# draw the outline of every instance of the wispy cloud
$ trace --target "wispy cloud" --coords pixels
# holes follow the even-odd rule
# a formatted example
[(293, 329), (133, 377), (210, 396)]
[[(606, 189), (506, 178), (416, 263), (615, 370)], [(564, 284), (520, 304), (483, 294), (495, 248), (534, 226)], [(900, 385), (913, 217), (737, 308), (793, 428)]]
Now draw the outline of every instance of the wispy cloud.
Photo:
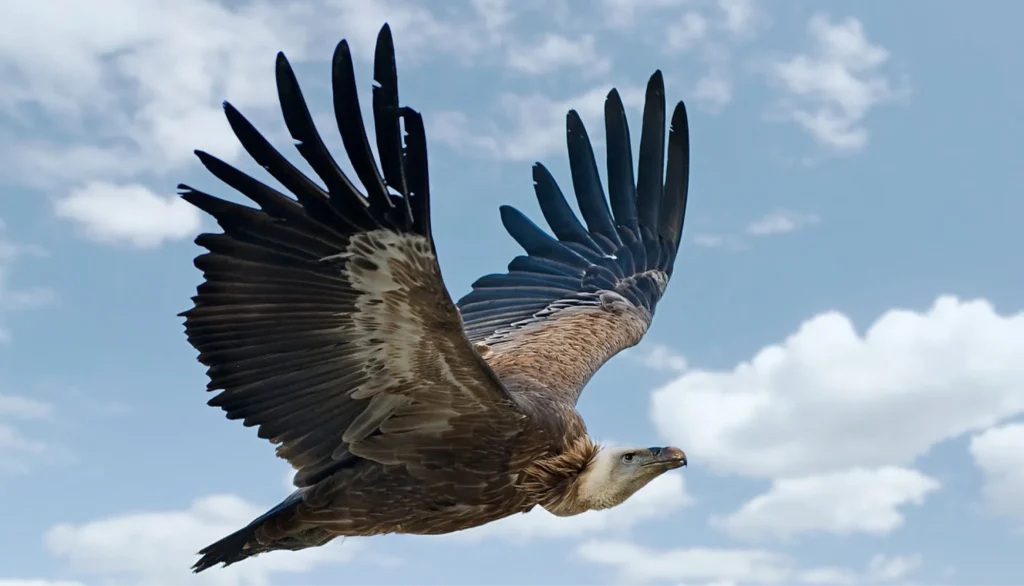
[(105, 243), (124, 243), (141, 248), (152, 248), (168, 240), (184, 238), (195, 234), (201, 224), (199, 210), (174, 195), (157, 195), (141, 184), (118, 185), (102, 182), (93, 182), (74, 190), (67, 196), (56, 200), (54, 208), (56, 216), (78, 224), (86, 238)]
[(749, 250), (751, 239), (782, 235), (794, 232), (822, 221), (816, 214), (779, 209), (769, 213), (749, 223), (739, 232), (697, 232), (691, 238), (694, 244), (703, 248), (720, 249), (735, 252)]
[(720, 249), (736, 252), (748, 248), (742, 238), (733, 234), (701, 232), (693, 235), (692, 240), (695, 245), (705, 248)]
[(779, 235), (793, 232), (806, 226), (818, 223), (820, 219), (817, 215), (786, 210), (779, 210), (770, 213), (748, 224), (745, 230), (746, 234), (753, 236), (764, 236)]
[(36, 287), (21, 288), (11, 284), (10, 275), (16, 262), (26, 257), (39, 258), (46, 255), (46, 251), (39, 246), (14, 242), (7, 237), (4, 221), (0, 218), (0, 343), (9, 342), (12, 334), (5, 328), (5, 314), (44, 306), (54, 301), (56, 297), (55, 293), (48, 288)]
[[(565, 148), (565, 116), (568, 109), (576, 109), (588, 127), (588, 132), (593, 142), (599, 144), (603, 139), (603, 108), (609, 87), (601, 85), (567, 99), (554, 99), (539, 93), (524, 95), (507, 93), (500, 96), (498, 109), (502, 123), (492, 121), (471, 121), (464, 113), (452, 111), (436, 114), (431, 118), (432, 139), (468, 154), (515, 161), (532, 161), (544, 156), (560, 152)], [(637, 108), (643, 104), (643, 88), (619, 85), (618, 90), (626, 108)]]
[(686, 358), (668, 346), (656, 342), (646, 341), (636, 347), (628, 349), (624, 353), (646, 367), (656, 370), (680, 373), (684, 372), (688, 366)]
[(512, 70), (531, 75), (544, 75), (560, 69), (570, 67), (583, 70), (590, 75), (598, 75), (608, 72), (611, 68), (611, 59), (598, 53), (595, 35), (587, 34), (572, 38), (560, 34), (548, 33), (537, 39), (521, 39), (508, 49), (508, 65)]
[(859, 19), (851, 17), (835, 23), (827, 15), (817, 14), (810, 19), (807, 27), (812, 43), (811, 51), (772, 61), (768, 67), (769, 76), (778, 83), (784, 95), (778, 106), (778, 117), (796, 123), (824, 147), (841, 152), (855, 152), (867, 146), (870, 134), (862, 121), (875, 106), (901, 98), (906, 93), (896, 89), (882, 70), (890, 55), (885, 48), (869, 41)]
[[(70, 0), (56, 0), (45, 5), (26, 2), (0, 24), (0, 81), (6, 89), (0, 97), (0, 115), (6, 118), (8, 128), (0, 134), (0, 146), (13, 155), (0, 162), (4, 180), (65, 195), (55, 208), (59, 215), (89, 228), (80, 233), (104, 242), (125, 241), (147, 246), (189, 235), (194, 223), (183, 210), (162, 199), (167, 176), (195, 164), (192, 150), (200, 147), (230, 161), (242, 153), (221, 112), (221, 101), (226, 98), (254, 119), (275, 111), (274, 54), (282, 49), (295, 64), (329, 59), (342, 21), (356, 60), (371, 60), (376, 33), (386, 20), (391, 24), (401, 62), (409, 68), (436, 54), (448, 54), (467, 62), (481, 52), (503, 49), (504, 3), (494, 0), (473, 0), (474, 9), (443, 18), (421, 3), (401, 0), (362, 3), (307, 0), (279, 4), (253, 1), (224, 3), (213, 0), (186, 0), (172, 5), (158, 0), (105, 0), (102, 9)], [(178, 228), (155, 227), (149, 213), (161, 206), (173, 216), (167, 220)], [(53, 122), (47, 131), (26, 139), (22, 127), (35, 127), (40, 114)], [(108, 204), (117, 198), (124, 205), (131, 191), (131, 204), (96, 214), (103, 190)], [(129, 235), (124, 217), (111, 218), (112, 213), (134, 214), (139, 229)], [(143, 227), (156, 230), (152, 238), (140, 234)], [(110, 15), (120, 18), (111, 27)]]
[(26, 423), (47, 419), (52, 415), (53, 407), (48, 403), (22, 396), (7, 394), (0, 394), (0, 471), (23, 471), (27, 469), (31, 460), (36, 458), (46, 450), (48, 446), (44, 441), (39, 440), (31, 433), (25, 431)]
[(638, 19), (650, 13), (678, 7), (685, 4), (686, 0), (602, 0), (603, 6), (601, 12), (605, 17), (604, 24), (610, 28), (617, 29), (630, 29), (637, 23)]
[(709, 27), (707, 19), (697, 12), (686, 12), (676, 21), (668, 25), (666, 33), (666, 47), (671, 50), (688, 50), (705, 38)]

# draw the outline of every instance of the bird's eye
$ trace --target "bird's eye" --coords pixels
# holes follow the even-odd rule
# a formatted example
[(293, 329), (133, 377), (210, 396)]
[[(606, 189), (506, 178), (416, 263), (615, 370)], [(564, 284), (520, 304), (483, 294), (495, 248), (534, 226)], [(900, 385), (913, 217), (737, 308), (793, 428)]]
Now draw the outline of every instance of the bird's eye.
[(633, 462), (635, 455), (630, 453), (631, 454), (624, 454), (621, 458), (623, 462), (628, 464)]

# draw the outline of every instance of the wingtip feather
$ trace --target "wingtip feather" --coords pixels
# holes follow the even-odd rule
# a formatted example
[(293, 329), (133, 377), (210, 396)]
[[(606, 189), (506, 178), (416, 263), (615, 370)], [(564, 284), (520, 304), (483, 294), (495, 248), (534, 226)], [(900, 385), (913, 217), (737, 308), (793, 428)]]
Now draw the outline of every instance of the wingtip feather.
[(668, 143), (668, 157), (665, 187), (659, 215), (659, 234), (673, 245), (674, 250), (678, 248), (685, 218), (688, 193), (690, 149), (689, 142), (689, 132), (687, 112), (684, 101), (679, 101), (675, 106), (671, 120)]

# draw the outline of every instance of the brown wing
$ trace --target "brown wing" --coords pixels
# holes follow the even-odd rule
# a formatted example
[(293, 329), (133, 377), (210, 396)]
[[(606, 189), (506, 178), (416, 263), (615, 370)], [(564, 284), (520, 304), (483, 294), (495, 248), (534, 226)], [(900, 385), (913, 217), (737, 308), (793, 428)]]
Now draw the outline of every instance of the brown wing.
[(231, 126), (246, 151), (298, 199), (286, 196), (208, 154), (197, 151), (200, 160), (217, 177), (259, 205), (258, 210), (219, 199), (183, 185), (183, 198), (217, 218), (224, 234), (201, 234), (195, 242), (209, 250), (194, 261), (205, 275), (191, 310), (184, 312), (186, 334), (208, 370), (210, 390), (222, 390), (209, 401), (278, 445), (278, 454), (297, 468), (296, 483), (305, 487), (363, 458), (387, 465), (403, 465), (416, 476), (450, 480), (464, 490), (482, 486), (507, 466), (508, 445), (525, 420), (495, 375), (467, 340), (457, 311), (443, 283), (431, 237), (426, 147), (422, 121), (417, 112), (399, 107), (392, 38), (386, 25), (379, 36), (375, 59), (374, 120), (383, 176), (378, 170), (363, 127), (348, 45), (341, 41), (333, 60), (334, 107), (342, 140), (367, 197), (358, 192), (331, 157), (316, 130), (287, 59), (278, 54), (277, 84), (284, 117), (298, 149), (327, 187), (322, 189), (288, 162), (229, 103), (224, 106)]
[(576, 217), (550, 173), (540, 163), (534, 166), (535, 191), (543, 214), (555, 236), (548, 235), (516, 209), (503, 205), (500, 215), (507, 230), (528, 252), (510, 262), (507, 273), (487, 275), (473, 283), (473, 291), (457, 302), (470, 340), (490, 347), (485, 358), (502, 380), (527, 380), (562, 394), (573, 405), (587, 381), (605, 362), (620, 351), (638, 343), (644, 335), (671, 276), (683, 226), (687, 197), (689, 166), (688, 126), (685, 105), (677, 103), (668, 140), (667, 171), (665, 160), (665, 101), (662, 74), (657, 71), (648, 82), (642, 129), (637, 179), (634, 183), (632, 156), (624, 109), (616, 90), (610, 91), (605, 106), (610, 210), (605, 197), (589, 138), (576, 111), (568, 112), (567, 139), (571, 173), (578, 205), (586, 227)]

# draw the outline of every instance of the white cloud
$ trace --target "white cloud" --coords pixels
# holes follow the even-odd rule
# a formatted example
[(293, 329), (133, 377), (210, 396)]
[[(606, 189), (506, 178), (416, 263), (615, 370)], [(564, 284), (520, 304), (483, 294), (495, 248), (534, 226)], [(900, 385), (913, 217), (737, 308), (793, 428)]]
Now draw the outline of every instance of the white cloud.
[(840, 151), (855, 151), (867, 146), (869, 134), (862, 121), (873, 107), (898, 98), (901, 94), (892, 87), (889, 80), (880, 70), (889, 58), (888, 50), (867, 40), (861, 21), (851, 17), (834, 24), (826, 15), (818, 14), (809, 19), (808, 30), (814, 44), (811, 54), (800, 54), (772, 62), (769, 68), (770, 76), (778, 81), (787, 95), (781, 106), (784, 117), (798, 124), (822, 145)]
[(637, 17), (646, 12), (650, 12), (677, 7), (684, 4), (686, 0), (603, 0), (604, 8), (600, 11), (605, 17), (605, 25), (611, 28), (620, 29), (630, 29), (636, 24)]
[(347, 562), (363, 552), (360, 542), (336, 540), (325, 546), (298, 551), (270, 552), (225, 568), (218, 567), (199, 574), (192, 574), (190, 570), (197, 550), (245, 525), (265, 510), (233, 495), (217, 495), (196, 499), (186, 510), (130, 513), (87, 522), (80, 525), (64, 524), (53, 527), (45, 535), (46, 548), (54, 555), (64, 560), (74, 575), (98, 577), (100, 581), (123, 580), (137, 584), (267, 584), (274, 573), (301, 573), (320, 565)]
[(878, 535), (886, 534), (901, 526), (904, 520), (899, 508), (908, 504), (921, 504), (926, 496), (940, 487), (937, 481), (916, 471), (894, 467), (876, 469), (855, 468), (840, 472), (811, 476), (776, 480), (769, 491), (746, 502), (740, 509), (724, 518), (712, 520), (714, 524), (736, 538), (751, 540), (788, 539), (798, 535), (815, 532), (825, 532), (837, 535), (846, 535), (859, 532)]
[(618, 569), (621, 582), (642, 583), (661, 581), (695, 581), (760, 582), (766, 583), (780, 582), (792, 576), (791, 561), (783, 555), (757, 549), (728, 549), (690, 548), (660, 551), (642, 547), (627, 542), (605, 541), (589, 541), (582, 544), (577, 551), (578, 556), (587, 562), (609, 566)]
[(870, 580), (891, 581), (902, 579), (920, 567), (922, 563), (922, 557), (918, 554), (906, 556), (887, 556), (879, 554), (872, 557), (868, 564), (867, 576)]
[(802, 568), (789, 556), (762, 549), (721, 549), (697, 547), (657, 550), (622, 541), (594, 540), (583, 543), (577, 550), (577, 556), (587, 562), (609, 567), (617, 571), (617, 582), (628, 583), (673, 582), (719, 584), (831, 584), (876, 583), (899, 579), (913, 571), (920, 563), (920, 556), (893, 557), (875, 556), (868, 563), (864, 571), (829, 566)]
[[(273, 87), (273, 54), (283, 48), (300, 57), (304, 45), (296, 17), (301, 11), (274, 10), (265, 4), (247, 3), (232, 9), (211, 0), (189, 0), (171, 5), (153, 0), (106, 0), (86, 6), (71, 0), (60, 0), (45, 7), (30, 3), (19, 5), (17, 18), (6, 18), (0, 46), (0, 62), (8, 67), (6, 100), (0, 106), (17, 113), (25, 106), (41, 107), (72, 134), (36, 144), (20, 162), (30, 164), (25, 172), (50, 171), (48, 164), (59, 158), (64, 169), (87, 179), (106, 178), (114, 166), (128, 167), (123, 173), (167, 171), (192, 161), (192, 148), (208, 148), (230, 158), (240, 151), (221, 114), (219, 102), (227, 97), (242, 108), (272, 106), (276, 97)], [(79, 167), (68, 170), (65, 153), (73, 154), (69, 161)]]
[(532, 75), (543, 75), (565, 68), (581, 68), (588, 74), (603, 74), (611, 69), (611, 60), (597, 52), (595, 36), (589, 34), (583, 35), (574, 40), (559, 34), (549, 33), (538, 40), (520, 41), (510, 48), (508, 54), (508, 66), (513, 70)]
[(700, 234), (696, 234), (693, 238), (695, 244), (699, 246), (710, 248), (716, 248), (722, 246), (726, 240), (722, 235), (702, 233)]
[(976, 464), (984, 474), (985, 481), (983, 493), (993, 512), (1019, 519), (1024, 519), (1024, 501), (1021, 497), (1024, 491), (1024, 423), (1014, 423), (987, 430), (971, 439), (969, 450)]
[(4, 468), (20, 467), (24, 464), (20, 464), (16, 461), (12, 464), (11, 459), (21, 454), (37, 454), (42, 452), (46, 446), (43, 442), (37, 441), (27, 437), (12, 426), (0, 423), (0, 450), (6, 452), (0, 461)]
[(668, 473), (654, 480), (622, 504), (614, 508), (600, 511), (592, 511), (565, 518), (556, 516), (537, 506), (528, 513), (508, 517), (482, 526), (452, 534), (448, 538), (474, 541), (491, 538), (496, 538), (521, 545), (539, 538), (577, 538), (598, 533), (626, 532), (634, 526), (646, 520), (661, 518), (691, 505), (693, 501), (687, 491), (681, 474)]
[(781, 342), (766, 347), (728, 372), (692, 369), (653, 393), (651, 416), (664, 437), (676, 445), (703, 455), (702, 459), (717, 470), (754, 477), (781, 478), (821, 474), (859, 467), (905, 466), (936, 444), (969, 432), (982, 430), (1024, 411), (1024, 361), (1024, 313), (1001, 315), (985, 300), (965, 301), (943, 295), (925, 312), (900, 309), (888, 310), (860, 335), (846, 315), (833, 311), (814, 316)]
[[(242, 152), (222, 114), (220, 102), (227, 99), (257, 122), (265, 114), (277, 114), (274, 81), (274, 54), (283, 49), (293, 64), (329, 60), (334, 45), (343, 35), (350, 40), (356, 60), (371, 61), (376, 34), (386, 19), (391, 24), (400, 60), (407, 68), (435, 53), (453, 54), (464, 60), (501, 44), (501, 2), (478, 0), (471, 15), (443, 21), (421, 3), (399, 0), (366, 3), (307, 0), (278, 4), (251, 0), (230, 3), (213, 0), (186, 0), (171, 4), (157, 0), (102, 0), (86, 4), (72, 0), (56, 0), (45, 4), (25, 3), (9, 6), (0, 22), (0, 81), (6, 89), (0, 99), (0, 114), (6, 114), (10, 124), (0, 135), (0, 143), (13, 155), (0, 163), (5, 179), (49, 191), (87, 188), (92, 182), (140, 185), (195, 164), (192, 149), (201, 148), (230, 161)], [(44, 129), (28, 140), (18, 126)], [(35, 123), (43, 115), (49, 124)]]
[(53, 411), (52, 405), (35, 399), (9, 394), (0, 394), (0, 472), (5, 471), (23, 472), (28, 469), (30, 462), (37, 459), (48, 447), (47, 443), (37, 439), (24, 431), (26, 421), (38, 421), (48, 419)]
[(705, 38), (708, 30), (708, 22), (703, 16), (696, 12), (687, 12), (680, 18), (668, 26), (666, 33), (667, 49), (676, 50), (688, 50)]
[(698, 79), (692, 93), (694, 99), (711, 111), (718, 111), (732, 101), (733, 97), (732, 85), (729, 79), (720, 71), (712, 70)]
[(730, 32), (739, 35), (745, 35), (751, 32), (756, 22), (758, 14), (755, 8), (753, 0), (717, 0), (718, 8), (724, 13), (724, 28)]
[(627, 349), (619, 354), (630, 357), (650, 368), (657, 370), (681, 373), (688, 369), (688, 363), (685, 357), (663, 344), (647, 340), (632, 348)]
[(502, 34), (508, 25), (514, 20), (516, 15), (509, 7), (509, 0), (471, 0), (471, 4), (473, 8), (481, 18), (485, 29), (492, 34)]
[(35, 399), (0, 393), (0, 417), (15, 417), (25, 419), (39, 419), (46, 418), (52, 415), (53, 409), (52, 405)]
[(817, 215), (784, 210), (779, 210), (770, 213), (761, 218), (750, 223), (746, 229), (746, 233), (753, 236), (763, 236), (784, 234), (792, 232), (808, 225), (819, 223), (820, 219)]
[(141, 184), (118, 185), (101, 182), (93, 182), (73, 191), (67, 196), (56, 201), (54, 207), (56, 216), (78, 224), (87, 238), (104, 243), (126, 243), (141, 248), (152, 248), (168, 240), (180, 239), (194, 236), (201, 226), (201, 217), (198, 209), (174, 195), (160, 196)]
[[(562, 152), (565, 148), (565, 116), (569, 109), (576, 109), (587, 126), (589, 135), (596, 148), (603, 142), (603, 112), (604, 102), (610, 87), (598, 86), (571, 98), (558, 100), (539, 94), (524, 95), (505, 93), (499, 97), (500, 110), (507, 123), (501, 125), (488, 121), (471, 122), (462, 112), (442, 112), (431, 117), (430, 124), (432, 140), (446, 144), (464, 153), (514, 161), (534, 161), (544, 156)], [(632, 86), (618, 86), (620, 96), (626, 108), (637, 108), (643, 105), (644, 89)]]
[(4, 221), (0, 217), (0, 344), (10, 342), (11, 334), (5, 327), (4, 318), (7, 313), (40, 307), (52, 302), (56, 297), (52, 290), (38, 287), (21, 288), (10, 285), (10, 273), (14, 264), (24, 257), (29, 256), (37, 258), (45, 256), (47, 252), (38, 246), (18, 243), (8, 240), (5, 233), (6, 227)]
[(695, 245), (705, 248), (720, 249), (736, 252), (744, 250), (748, 247), (741, 238), (732, 234), (704, 233), (697, 233), (692, 238)]

